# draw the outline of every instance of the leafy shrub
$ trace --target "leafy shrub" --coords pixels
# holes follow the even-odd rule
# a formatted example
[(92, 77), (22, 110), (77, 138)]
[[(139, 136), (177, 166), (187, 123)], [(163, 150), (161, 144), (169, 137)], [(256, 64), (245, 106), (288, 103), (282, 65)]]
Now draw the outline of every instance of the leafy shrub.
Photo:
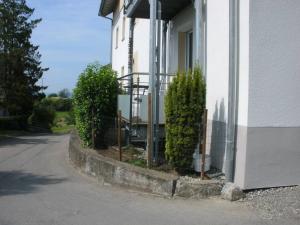
[(118, 85), (116, 73), (111, 68), (111, 66), (100, 66), (98, 63), (88, 65), (84, 72), (80, 76), (74, 91), (74, 108), (76, 127), (82, 140), (84, 141), (85, 145), (90, 146), (92, 143), (92, 131), (93, 123), (96, 132), (96, 136), (101, 145), (104, 143), (105, 130), (107, 129), (111, 122), (109, 118), (115, 117), (117, 108), (117, 103)]
[(55, 112), (54, 108), (50, 105), (46, 104), (45, 100), (40, 102), (36, 103), (34, 106), (33, 111), (30, 117), (29, 118), (29, 124), (34, 126), (43, 128), (48, 129), (50, 129), (54, 121), (55, 116)]
[(44, 103), (48, 105), (53, 107), (56, 111), (64, 112), (65, 111), (70, 111), (72, 108), (72, 99), (57, 97), (47, 97), (42, 100), (43, 102)]
[(75, 123), (75, 119), (74, 110), (70, 110), (72, 111), (69, 111), (67, 116), (66, 117), (66, 121), (67, 125), (74, 125)]
[(165, 99), (166, 136), (166, 147), (165, 154), (168, 161), (178, 172), (184, 172), (189, 169), (192, 163), (192, 155), (196, 147), (199, 138), (199, 129), (203, 112), (205, 108), (205, 99), (206, 89), (201, 70), (200, 69), (196, 69), (187, 73), (178, 73), (177, 76), (169, 86)]

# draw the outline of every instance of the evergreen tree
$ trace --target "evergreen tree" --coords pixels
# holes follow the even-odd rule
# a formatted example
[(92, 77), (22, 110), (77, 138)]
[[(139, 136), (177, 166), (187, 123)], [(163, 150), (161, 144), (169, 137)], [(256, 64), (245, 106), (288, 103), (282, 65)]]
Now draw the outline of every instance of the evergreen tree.
[(30, 19), (35, 9), (29, 8), (26, 4), (26, 0), (0, 0), (0, 102), (0, 106), (8, 110), (11, 115), (22, 115), (27, 117), (31, 114), (34, 102), (36, 100), (43, 94), (39, 93), (45, 88), (37, 84), (38, 80), (43, 76), (43, 72), (48, 70), (48, 68), (42, 68), (40, 60), (41, 56), (37, 49), (40, 47), (33, 45), (30, 41), (33, 29), (41, 22), (41, 19)]
[(186, 73), (178, 73), (176, 77), (174, 78), (167, 91), (165, 98), (165, 112), (166, 124), (165, 128), (166, 132), (166, 147), (165, 154), (168, 161), (179, 173), (184, 173), (191, 168), (192, 160), (193, 160), (192, 156), (199, 140), (201, 118), (205, 108), (205, 101), (206, 89), (201, 70), (195, 67), (194, 71), (190, 71)]

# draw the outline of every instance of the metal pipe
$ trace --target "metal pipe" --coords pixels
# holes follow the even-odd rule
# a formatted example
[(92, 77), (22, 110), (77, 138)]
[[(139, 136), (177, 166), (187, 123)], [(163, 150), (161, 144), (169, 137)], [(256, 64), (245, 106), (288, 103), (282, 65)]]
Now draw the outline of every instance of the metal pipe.
[(159, 141), (159, 117), (160, 97), (160, 71), (161, 61), (160, 63), (161, 57), (161, 0), (158, 0), (157, 5), (157, 42), (156, 55), (157, 53), (156, 62), (157, 66), (156, 67), (156, 85), (155, 106), (155, 131), (154, 135), (155, 149), (155, 153), (154, 158), (156, 162), (158, 161)]
[[(133, 49), (134, 31), (134, 26), (135, 20), (134, 18), (130, 18), (129, 36), (128, 49), (128, 73), (131, 74), (132, 74), (133, 70)], [(129, 118), (129, 131), (128, 140), (128, 144), (131, 144), (132, 132), (132, 124), (133, 98), (133, 76), (134, 75), (130, 76), (130, 99)]]
[(229, 69), (228, 108), (228, 118), (226, 130), (226, 146), (225, 169), (226, 182), (234, 182), (234, 170), (236, 142), (236, 136), (238, 108), (237, 106), (238, 102), (238, 92), (239, 70), (239, 0), (230, 0), (229, 3), (229, 37)]
[(195, 60), (195, 65), (198, 66), (203, 66), (203, 56), (202, 58), (203, 46), (202, 21), (202, 0), (196, 0), (194, 1), (195, 13), (195, 36), (196, 42), (195, 55), (196, 59)]
[(147, 137), (148, 135), (148, 152), (152, 152), (153, 154), (153, 139), (154, 129), (153, 119), (154, 111), (153, 96), (155, 89), (155, 85), (156, 63), (155, 64), (156, 57), (156, 30), (157, 8), (157, 0), (149, 0), (150, 6), (150, 30), (149, 51), (149, 74), (150, 72), (149, 81), (149, 86), (150, 86), (149, 90), (150, 98), (148, 106), (149, 107), (151, 108), (148, 112), (151, 110), (151, 115), (149, 115), (148, 119), (149, 127)]
[[(165, 21), (163, 23), (163, 28), (162, 45), (162, 69), (164, 74), (166, 74), (167, 70), (167, 62), (166, 64), (167, 58), (167, 33), (168, 23), (169, 22)], [(166, 85), (167, 85), (166, 81), (166, 77), (168, 76), (164, 75), (164, 80), (163, 78), (164, 84), (164, 85), (163, 89), (166, 90)]]

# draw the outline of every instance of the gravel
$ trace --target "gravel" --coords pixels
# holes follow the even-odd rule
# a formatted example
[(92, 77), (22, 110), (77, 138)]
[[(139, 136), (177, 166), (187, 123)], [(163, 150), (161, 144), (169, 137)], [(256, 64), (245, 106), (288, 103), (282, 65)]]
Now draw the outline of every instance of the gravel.
[(258, 211), (259, 215), (265, 219), (288, 218), (294, 218), (300, 221), (300, 186), (294, 186), (292, 187), (274, 188), (257, 190), (253, 191), (246, 192), (246, 197), (240, 201), (244, 202), (251, 208)]

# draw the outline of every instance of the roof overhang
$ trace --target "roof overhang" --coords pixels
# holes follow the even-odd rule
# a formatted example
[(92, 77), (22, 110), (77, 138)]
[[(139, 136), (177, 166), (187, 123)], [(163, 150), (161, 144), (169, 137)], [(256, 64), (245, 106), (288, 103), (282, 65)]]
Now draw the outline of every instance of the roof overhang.
[[(150, 17), (150, 7), (149, 0), (130, 0), (126, 1), (129, 2), (125, 6), (127, 17), (136, 18), (142, 18), (149, 19)], [(183, 9), (189, 5), (194, 1), (191, 0), (162, 0), (162, 6), (161, 4), (162, 12), (161, 16), (162, 20), (170, 20)]]
[(100, 8), (99, 11), (98, 15), (101, 16), (105, 17), (113, 12), (115, 7), (118, 2), (118, 0), (101, 0)]

